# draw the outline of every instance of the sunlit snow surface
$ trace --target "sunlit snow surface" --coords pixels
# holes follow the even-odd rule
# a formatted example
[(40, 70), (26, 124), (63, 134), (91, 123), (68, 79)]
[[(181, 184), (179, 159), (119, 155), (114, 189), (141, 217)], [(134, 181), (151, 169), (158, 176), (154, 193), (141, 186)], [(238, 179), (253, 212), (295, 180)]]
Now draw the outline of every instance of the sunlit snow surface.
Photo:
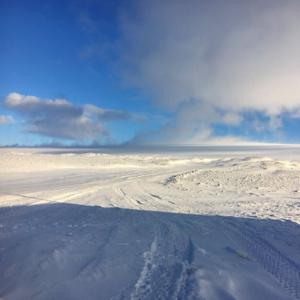
[(300, 148), (265, 148), (202, 148), (162, 149), (144, 149), (117, 151), (113, 149), (92, 150), (86, 149), (0, 149), (0, 299), (300, 299)]

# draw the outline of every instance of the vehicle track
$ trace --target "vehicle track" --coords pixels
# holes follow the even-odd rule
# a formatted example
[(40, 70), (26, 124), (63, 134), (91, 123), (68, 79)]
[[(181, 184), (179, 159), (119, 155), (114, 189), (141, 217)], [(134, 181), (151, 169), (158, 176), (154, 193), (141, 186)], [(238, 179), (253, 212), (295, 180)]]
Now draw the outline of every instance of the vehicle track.
[(275, 247), (268, 241), (262, 237), (262, 233), (257, 232), (254, 226), (251, 226), (250, 222), (245, 223), (241, 222), (237, 228), (237, 224), (229, 221), (221, 223), (226, 229), (226, 234), (228, 234), (237, 241), (237, 242), (251, 258), (258, 262), (262, 267), (265, 270), (278, 280), (281, 286), (286, 289), (289, 293), (291, 295), (297, 299), (300, 299), (300, 265), (288, 257)]

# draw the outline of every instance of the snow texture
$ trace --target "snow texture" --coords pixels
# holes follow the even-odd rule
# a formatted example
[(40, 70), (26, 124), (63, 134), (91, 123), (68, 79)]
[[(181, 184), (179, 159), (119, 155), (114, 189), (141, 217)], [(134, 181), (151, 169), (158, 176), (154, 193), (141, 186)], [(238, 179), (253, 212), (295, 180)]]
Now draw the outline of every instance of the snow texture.
[(109, 154), (29, 149), (1, 149), (0, 154), (0, 284), (0, 299), (10, 300), (29, 299), (233, 299), (300, 299), (300, 163), (298, 159), (271, 156), (237, 154), (193, 155), (135, 154)]

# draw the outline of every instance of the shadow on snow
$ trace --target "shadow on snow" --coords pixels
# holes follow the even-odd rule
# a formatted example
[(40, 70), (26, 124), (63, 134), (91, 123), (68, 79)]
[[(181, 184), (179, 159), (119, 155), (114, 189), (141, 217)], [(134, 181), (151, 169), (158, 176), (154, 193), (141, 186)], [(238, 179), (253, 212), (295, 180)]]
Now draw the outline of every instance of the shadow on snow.
[(7, 299), (300, 299), (300, 226), (293, 222), (266, 219), (262, 220), (246, 218), (194, 215), (124, 209), (61, 203), (42, 205), (8, 207), (0, 208), (0, 298)]

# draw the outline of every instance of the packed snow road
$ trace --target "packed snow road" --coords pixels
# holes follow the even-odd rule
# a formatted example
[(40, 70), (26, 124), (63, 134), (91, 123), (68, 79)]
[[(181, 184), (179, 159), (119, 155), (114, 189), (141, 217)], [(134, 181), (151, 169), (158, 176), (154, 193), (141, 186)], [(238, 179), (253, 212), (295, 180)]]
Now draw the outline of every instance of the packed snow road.
[(0, 299), (300, 299), (300, 162), (274, 159), (263, 157), (219, 157), (213, 158), (152, 155), (47, 154), (37, 151), (1, 150), (0, 165), (3, 171), (0, 176)]

